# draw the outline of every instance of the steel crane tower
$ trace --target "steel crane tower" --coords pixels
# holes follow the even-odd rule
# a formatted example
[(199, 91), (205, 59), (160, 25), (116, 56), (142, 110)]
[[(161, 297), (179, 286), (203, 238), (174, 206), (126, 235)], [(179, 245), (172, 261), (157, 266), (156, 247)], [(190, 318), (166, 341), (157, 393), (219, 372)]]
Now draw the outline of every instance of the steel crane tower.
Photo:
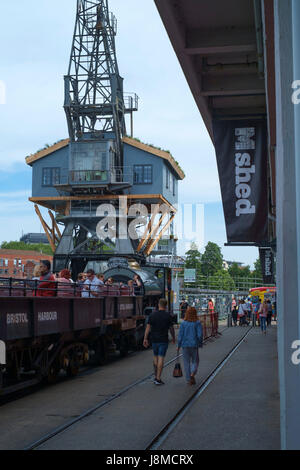
[(115, 143), (115, 160), (116, 166), (122, 166), (122, 149), (121, 138), (126, 132), (124, 115), (125, 111), (123, 92), (123, 80), (120, 76), (116, 57), (115, 38), (117, 30), (117, 22), (114, 16), (109, 12), (107, 0), (77, 0), (77, 14), (68, 74), (65, 78), (65, 105), (69, 134), (73, 149), (76, 148), (76, 143), (90, 141), (98, 141), (102, 139), (113, 139)]
[[(134, 94), (123, 96), (123, 78), (120, 76), (116, 56), (115, 39), (117, 28), (117, 21), (113, 14), (109, 12), (107, 0), (77, 0), (77, 11), (74, 35), (68, 73), (65, 77), (65, 98), (64, 107), (67, 119), (70, 142), (69, 147), (69, 179), (67, 185), (58, 189), (78, 198), (83, 195), (82, 201), (75, 204), (66, 216), (60, 219), (65, 228), (57, 247), (54, 258), (54, 270), (58, 271), (71, 263), (73, 272), (82, 271), (90, 259), (99, 259), (101, 250), (105, 244), (113, 250), (113, 254), (134, 254), (134, 248), (128, 243), (121, 243), (104, 240), (99, 244), (96, 231), (97, 223), (97, 198), (107, 196), (109, 201), (109, 195), (122, 195), (125, 188), (130, 187), (124, 170), (122, 137), (126, 134), (125, 113), (131, 114), (138, 109), (138, 97)], [(90, 201), (85, 200), (88, 194), (92, 196)]]

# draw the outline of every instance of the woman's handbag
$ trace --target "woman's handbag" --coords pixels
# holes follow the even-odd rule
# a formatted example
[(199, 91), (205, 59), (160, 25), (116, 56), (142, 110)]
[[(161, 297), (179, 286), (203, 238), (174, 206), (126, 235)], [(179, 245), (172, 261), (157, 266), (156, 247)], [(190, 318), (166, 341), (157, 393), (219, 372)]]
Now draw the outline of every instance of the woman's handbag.
[(178, 377), (182, 377), (183, 375), (180, 362), (178, 361), (180, 360), (178, 360), (175, 365), (173, 372), (173, 377), (178, 378)]

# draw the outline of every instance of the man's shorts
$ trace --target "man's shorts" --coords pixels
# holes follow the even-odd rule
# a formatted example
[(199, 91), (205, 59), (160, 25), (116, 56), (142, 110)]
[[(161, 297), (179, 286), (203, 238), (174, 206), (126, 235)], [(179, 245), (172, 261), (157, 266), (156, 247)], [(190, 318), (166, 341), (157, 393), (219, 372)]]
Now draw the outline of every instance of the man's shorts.
[(153, 352), (154, 356), (156, 356), (165, 357), (168, 347), (168, 343), (152, 343)]

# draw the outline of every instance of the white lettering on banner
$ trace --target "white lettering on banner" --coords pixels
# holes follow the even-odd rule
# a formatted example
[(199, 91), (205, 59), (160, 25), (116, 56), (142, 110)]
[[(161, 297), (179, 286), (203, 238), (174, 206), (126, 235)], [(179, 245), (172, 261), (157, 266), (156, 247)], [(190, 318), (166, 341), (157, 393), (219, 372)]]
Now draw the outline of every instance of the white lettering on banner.
[(43, 321), (57, 321), (58, 316), (57, 313), (58, 312), (38, 312), (38, 321), (42, 322)]
[(28, 322), (28, 320), (27, 313), (16, 313), (14, 314), (7, 314), (6, 319), (6, 321), (7, 325), (12, 324), (18, 324), (22, 323), (23, 324), (27, 324)]
[(294, 349), (296, 349), (297, 350), (293, 352), (291, 359), (293, 364), (295, 365), (299, 365), (300, 363), (300, 340), (295, 340), (292, 344), (291, 348)]
[(271, 270), (272, 264), (271, 256), (269, 252), (266, 252), (265, 259), (265, 276), (271, 276), (272, 274)]
[(131, 310), (133, 307), (133, 305), (131, 304), (120, 304), (120, 311), (129, 310)]
[(235, 146), (236, 150), (255, 150), (255, 140), (253, 140), (253, 137), (255, 137), (255, 128), (251, 127), (252, 128), (236, 128), (235, 131), (236, 141)]
[[(250, 184), (252, 175), (257, 171), (255, 165), (251, 165), (251, 154), (244, 152), (246, 153), (235, 153), (235, 178), (236, 188), (235, 193), (237, 198), (236, 207), (236, 216), (238, 217), (245, 214), (253, 214), (257, 211), (255, 205), (252, 205), (249, 199), (251, 195), (251, 188)], [(235, 150), (255, 150), (255, 128), (235, 128)]]
[(300, 104), (300, 80), (295, 80), (292, 84), (292, 88), (295, 90), (293, 94), (292, 95), (292, 102), (295, 106), (296, 105)]
[(0, 365), (5, 365), (6, 363), (6, 346), (4, 342), (0, 340)]

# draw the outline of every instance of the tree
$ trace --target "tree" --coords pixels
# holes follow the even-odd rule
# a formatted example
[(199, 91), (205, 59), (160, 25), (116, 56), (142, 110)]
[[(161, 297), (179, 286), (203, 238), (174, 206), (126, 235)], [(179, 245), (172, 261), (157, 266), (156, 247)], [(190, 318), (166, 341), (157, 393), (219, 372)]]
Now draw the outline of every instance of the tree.
[(228, 272), (232, 278), (236, 278), (240, 276), (241, 274), (241, 267), (237, 264), (239, 263), (234, 262), (228, 269)]
[(192, 243), (190, 249), (186, 254), (185, 269), (195, 269), (196, 271), (196, 279), (199, 281), (201, 274), (201, 256), (202, 256), (197, 247), (196, 243)]
[(185, 268), (190, 269), (202, 270), (201, 269), (201, 258), (202, 256), (198, 249), (197, 244), (193, 243), (192, 242), (190, 250), (186, 253), (186, 257)]
[(254, 271), (252, 273), (253, 277), (263, 278), (262, 277), (262, 270), (260, 258), (258, 258), (254, 264)]
[(9, 242), (3, 242), (1, 245), (1, 249), (21, 250), (24, 251), (33, 251), (45, 254), (47, 254), (52, 256), (53, 252), (50, 245), (42, 244), (43, 243), (37, 244), (28, 244), (24, 242), (16, 241), (13, 241)]
[(209, 242), (206, 247), (204, 253), (201, 258), (201, 268), (203, 275), (207, 276), (216, 274), (219, 271), (223, 271), (223, 256), (220, 247), (216, 244), (212, 242)]
[(222, 270), (218, 270), (214, 275), (209, 278), (209, 286), (207, 287), (211, 287), (214, 290), (229, 290), (227, 291), (235, 290), (235, 283), (228, 271)]

